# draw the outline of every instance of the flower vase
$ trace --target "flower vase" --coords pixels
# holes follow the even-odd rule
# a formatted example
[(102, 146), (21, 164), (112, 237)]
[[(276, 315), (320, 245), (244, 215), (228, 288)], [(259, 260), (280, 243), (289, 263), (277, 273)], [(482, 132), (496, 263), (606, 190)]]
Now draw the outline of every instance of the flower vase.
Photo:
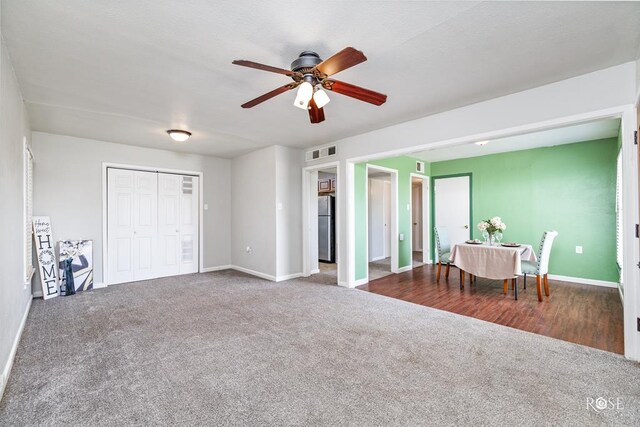
[(68, 258), (63, 261), (64, 267), (65, 289), (65, 296), (67, 296), (75, 294), (75, 286), (73, 273), (72, 266), (73, 258)]
[(489, 246), (493, 246), (494, 242), (494, 234), (492, 233), (488, 233), (487, 239), (487, 243)]

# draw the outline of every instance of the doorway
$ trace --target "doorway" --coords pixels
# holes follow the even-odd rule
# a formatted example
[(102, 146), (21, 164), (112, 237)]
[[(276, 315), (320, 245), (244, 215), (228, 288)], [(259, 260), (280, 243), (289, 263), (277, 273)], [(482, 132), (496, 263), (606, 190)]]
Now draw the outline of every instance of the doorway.
[(397, 189), (397, 174), (396, 170), (371, 165), (367, 165), (367, 174), (366, 178), (367, 186), (366, 194), (367, 200), (367, 234), (368, 281), (374, 280), (398, 272), (398, 248), (397, 239), (398, 233), (397, 218), (398, 214)]
[[(433, 221), (434, 227), (444, 228), (447, 232), (451, 246), (462, 243), (471, 238), (471, 224), (472, 220), (471, 203), (471, 174), (461, 174), (457, 175), (434, 177), (432, 182), (433, 196)], [(432, 247), (434, 256), (434, 262), (437, 262), (437, 252), (434, 239)]]
[(411, 240), (413, 268), (430, 262), (429, 203), (429, 178), (423, 175), (412, 173), (410, 175), (411, 195), (410, 199), (411, 207), (411, 222), (412, 226), (411, 235)]
[(305, 277), (314, 276), (315, 281), (326, 284), (338, 284), (340, 268), (338, 264), (339, 256), (339, 233), (340, 229), (339, 218), (339, 181), (338, 162), (306, 168), (303, 171), (303, 224), (305, 232), (303, 234), (303, 273)]

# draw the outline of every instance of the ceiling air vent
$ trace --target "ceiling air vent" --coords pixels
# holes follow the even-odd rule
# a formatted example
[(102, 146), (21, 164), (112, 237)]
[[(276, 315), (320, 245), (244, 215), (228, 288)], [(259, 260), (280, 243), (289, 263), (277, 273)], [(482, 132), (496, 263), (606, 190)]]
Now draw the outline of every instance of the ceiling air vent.
[(336, 146), (328, 146), (330, 147), (325, 147), (318, 149), (306, 152), (306, 161), (310, 161), (336, 155), (337, 151)]
[(420, 173), (424, 173), (424, 166), (425, 166), (424, 162), (420, 161), (416, 161), (416, 171)]

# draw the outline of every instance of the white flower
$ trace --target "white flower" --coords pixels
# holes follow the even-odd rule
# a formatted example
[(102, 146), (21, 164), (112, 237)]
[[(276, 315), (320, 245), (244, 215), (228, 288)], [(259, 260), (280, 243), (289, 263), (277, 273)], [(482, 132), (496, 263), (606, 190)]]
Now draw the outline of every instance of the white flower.
[(502, 223), (500, 225), (500, 229), (504, 231), (504, 229), (505, 231), (507, 227), (506, 224)]
[(488, 225), (487, 223), (483, 221), (478, 224), (478, 229), (482, 231), (484, 231), (486, 230)]

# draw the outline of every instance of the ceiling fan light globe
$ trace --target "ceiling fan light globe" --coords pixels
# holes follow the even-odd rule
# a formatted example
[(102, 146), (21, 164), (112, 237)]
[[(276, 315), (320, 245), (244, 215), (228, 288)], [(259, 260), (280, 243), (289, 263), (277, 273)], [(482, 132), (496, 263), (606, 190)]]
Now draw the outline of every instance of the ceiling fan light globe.
[(307, 82), (303, 82), (299, 87), (297, 91), (297, 95), (293, 105), (304, 110), (308, 109), (308, 104), (311, 99), (313, 95), (313, 86)]
[(323, 89), (319, 89), (314, 93), (313, 98), (318, 108), (322, 108), (330, 102), (330, 99), (327, 94)]

